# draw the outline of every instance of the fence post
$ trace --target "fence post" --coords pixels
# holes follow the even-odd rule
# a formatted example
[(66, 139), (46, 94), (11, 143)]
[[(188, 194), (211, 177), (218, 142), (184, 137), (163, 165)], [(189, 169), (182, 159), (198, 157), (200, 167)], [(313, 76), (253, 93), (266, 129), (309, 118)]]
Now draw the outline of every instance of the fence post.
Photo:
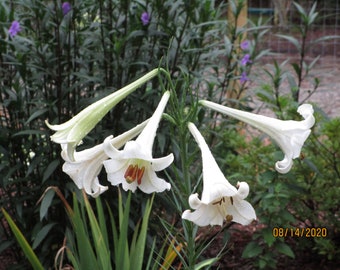
[[(237, 29), (238, 28), (243, 28), (246, 26), (248, 17), (248, 5), (247, 0), (236, 0), (235, 2), (236, 6), (242, 5), (242, 7), (239, 13), (235, 15), (230, 4), (228, 5), (228, 9), (227, 16), (228, 24), (231, 25)], [(227, 94), (227, 98), (230, 99), (238, 99), (240, 96), (240, 85), (239, 80), (232, 80), (230, 85), (230, 89), (228, 89)], [(245, 31), (240, 37), (240, 39), (235, 39), (234, 44), (235, 49), (236, 48), (235, 52), (239, 52), (239, 45), (242, 41), (246, 39), (247, 34)], [(233, 75), (235, 76), (235, 77), (240, 75), (238, 71), (236, 69)]]

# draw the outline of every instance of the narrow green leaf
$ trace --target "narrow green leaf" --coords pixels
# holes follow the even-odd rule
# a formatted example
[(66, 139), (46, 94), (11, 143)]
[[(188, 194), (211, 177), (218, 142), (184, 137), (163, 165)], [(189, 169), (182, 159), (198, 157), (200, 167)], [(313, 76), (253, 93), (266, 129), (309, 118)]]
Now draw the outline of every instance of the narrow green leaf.
[(67, 247), (66, 252), (67, 256), (71, 263), (74, 269), (81, 269), (80, 267), (80, 263), (79, 254), (77, 251), (76, 245), (75, 242), (75, 234), (68, 228), (67, 227), (65, 234), (65, 236), (67, 240)]
[(2, 211), (15, 237), (23, 251), (25, 255), (31, 264), (34, 270), (44, 270), (44, 269), (41, 263), (31, 247), (13, 220), (9, 215), (3, 207)]
[(144, 254), (146, 242), (147, 232), (150, 213), (151, 213), (154, 196), (154, 194), (151, 199), (147, 201), (143, 218), (142, 224), (136, 245), (134, 249), (131, 248), (131, 269), (137, 270), (142, 269), (143, 262), (144, 258)]
[(43, 183), (50, 177), (59, 165), (60, 164), (59, 160), (54, 160), (49, 164), (44, 172), (42, 180)]
[(106, 205), (109, 207), (107, 207), (109, 214), (109, 215), (111, 226), (113, 236), (114, 250), (114, 254), (115, 261), (119, 260), (115, 258), (118, 258), (118, 245), (115, 243), (118, 243), (118, 232), (115, 220), (114, 219), (112, 212), (108, 204)]
[(301, 72), (301, 68), (300, 67), (297, 63), (293, 63), (291, 64), (293, 68), (297, 75), (299, 75)]
[(118, 257), (116, 257), (116, 269), (130, 269), (130, 263), (129, 259), (130, 259), (128, 247), (128, 234), (129, 222), (129, 218), (131, 199), (131, 192), (128, 192), (128, 196), (125, 202), (125, 208), (123, 209), (122, 195), (121, 194), (120, 189), (119, 192), (119, 228), (118, 243), (118, 247), (117, 254), (118, 252)]
[(100, 230), (103, 236), (103, 238), (105, 242), (106, 247), (109, 248), (108, 236), (108, 232), (106, 224), (106, 219), (104, 214), (104, 210), (100, 197), (99, 197), (97, 198), (96, 199), (96, 204), (98, 219)]
[(204, 267), (209, 266), (210, 266), (218, 261), (219, 259), (220, 258), (217, 257), (213, 258), (207, 259), (195, 265), (194, 269), (197, 270), (198, 270)]
[(302, 6), (295, 2), (293, 2), (294, 5), (297, 9), (301, 16), (302, 15), (307, 16), (307, 14)]
[(112, 269), (110, 261), (110, 253), (109, 249), (106, 245), (97, 220), (88, 199), (84, 191), (83, 194), (86, 209), (88, 217), (89, 217), (90, 225), (94, 243), (94, 247), (96, 251), (99, 267), (99, 269), (106, 270), (110, 270)]
[(45, 225), (37, 234), (32, 245), (33, 250), (34, 249), (40, 245), (40, 243), (44, 240), (46, 236), (50, 231), (56, 224), (57, 223), (48, 223), (50, 224)]
[(20, 136), (35, 135), (45, 135), (46, 133), (46, 131), (40, 130), (22, 130), (24, 131), (20, 131), (14, 134), (13, 133), (13, 137)]
[(55, 194), (55, 191), (51, 189), (45, 193), (43, 198), (41, 202), (40, 211), (39, 209), (40, 215), (40, 220), (42, 220), (46, 215), (53, 199)]
[[(146, 267), (145, 269), (149, 269), (151, 270), (155, 269), (155, 265), (159, 266), (160, 265), (159, 263), (159, 259), (154, 259), (153, 256), (155, 252), (156, 243), (156, 239), (155, 238), (150, 249), (150, 254), (147, 262)], [(162, 254), (163, 250), (164, 247), (162, 247), (160, 251), (160, 254)], [(151, 266), (151, 264), (153, 261), (153, 266)]]
[(86, 270), (99, 269), (96, 257), (93, 250), (92, 243), (90, 242), (89, 235), (87, 227), (87, 221), (82, 213), (82, 209), (79, 207), (76, 195), (74, 193), (73, 198), (73, 212), (68, 212), (70, 220), (71, 220), (75, 236), (76, 242), (76, 250), (74, 250), (73, 254), (78, 254), (79, 265), (81, 270)]
[(277, 34), (276, 36), (280, 37), (281, 38), (285, 39), (295, 46), (299, 53), (300, 51), (301, 53), (301, 46), (298, 40), (295, 38), (291, 36), (289, 36)]
[(29, 124), (31, 121), (37, 118), (42, 115), (49, 110), (46, 108), (42, 109), (40, 109), (36, 111), (29, 117), (25, 123), (25, 125)]

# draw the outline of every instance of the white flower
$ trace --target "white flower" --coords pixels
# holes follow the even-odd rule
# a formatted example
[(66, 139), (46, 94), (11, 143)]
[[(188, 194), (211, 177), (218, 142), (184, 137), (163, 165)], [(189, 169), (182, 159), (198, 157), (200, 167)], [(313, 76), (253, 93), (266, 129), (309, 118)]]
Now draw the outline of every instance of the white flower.
[[(93, 147), (79, 152), (74, 152), (74, 160), (70, 160), (65, 149), (64, 148), (61, 154), (65, 162), (62, 168), (64, 172), (70, 176), (79, 189), (84, 189), (86, 193), (94, 197), (96, 197), (107, 190), (108, 186), (104, 186), (99, 183), (98, 176), (101, 170), (103, 165), (103, 161), (108, 159), (108, 155), (104, 152), (103, 143)], [(146, 125), (148, 121), (148, 119), (142, 123), (120, 135), (114, 138), (111, 136), (106, 139), (107, 142), (117, 148), (121, 147), (128, 141), (139, 134)]]
[(200, 200), (197, 193), (189, 196), (189, 206), (196, 211), (187, 210), (183, 212), (182, 217), (184, 219), (190, 220), (199, 226), (216, 225), (222, 226), (225, 219), (228, 222), (234, 221), (243, 225), (250, 224), (256, 217), (255, 211), (251, 205), (251, 204), (244, 200), (249, 195), (249, 187), (247, 183), (243, 182), (238, 183), (238, 190), (227, 181), (217, 164), (209, 148), (204, 139), (194, 124), (190, 123), (189, 122), (188, 127), (199, 146), (202, 154), (203, 172), (203, 186), (202, 199)]
[(209, 101), (201, 100), (200, 103), (205, 106), (230, 116), (247, 123), (264, 132), (270, 136), (281, 148), (285, 155), (283, 160), (276, 162), (275, 167), (278, 172), (283, 173), (288, 173), (293, 164), (292, 159), (296, 158), (300, 156), (301, 148), (311, 132), (311, 129), (315, 122), (315, 119), (313, 115), (313, 107), (309, 104), (300, 105), (297, 111), (304, 119), (300, 121), (288, 120), (281, 120), (265, 116), (255, 114), (223, 106)]
[(160, 119), (164, 110), (170, 95), (170, 92), (165, 92), (155, 112), (144, 129), (135, 141), (130, 141), (126, 143), (124, 149), (120, 151), (106, 140), (104, 143), (104, 148), (106, 153), (111, 159), (107, 160), (103, 162), (108, 175), (108, 180), (114, 185), (122, 184), (123, 189), (135, 191), (137, 187), (145, 193), (160, 192), (164, 191), (165, 189), (169, 190), (171, 186), (168, 182), (158, 177), (155, 172), (162, 170), (169, 166), (174, 160), (173, 154), (160, 158), (152, 158), (152, 149), (154, 140)]
[(63, 149), (65, 149), (69, 159), (74, 160), (73, 154), (76, 147), (81, 141), (95, 126), (113, 107), (128, 95), (134, 91), (140, 86), (158, 74), (158, 68), (153, 70), (134, 82), (107, 96), (88, 106), (68, 121), (62, 124), (56, 125), (52, 125), (45, 121), (48, 127), (57, 132), (51, 136), (51, 140), (62, 145)]

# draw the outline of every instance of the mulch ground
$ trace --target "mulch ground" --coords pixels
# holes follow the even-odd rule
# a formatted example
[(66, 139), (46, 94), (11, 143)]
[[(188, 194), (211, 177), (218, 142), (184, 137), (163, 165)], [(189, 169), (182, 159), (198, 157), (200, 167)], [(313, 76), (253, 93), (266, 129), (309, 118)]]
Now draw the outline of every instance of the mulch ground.
[[(221, 259), (215, 269), (228, 270), (232, 269), (245, 270), (252, 270), (257, 268), (253, 266), (253, 259), (248, 259), (242, 258), (242, 253), (244, 249), (251, 240), (255, 232), (261, 230), (264, 226), (256, 223), (248, 226), (244, 226), (234, 223), (229, 229), (230, 237), (228, 241), (226, 254)], [(298, 249), (298, 240), (287, 237), (286, 241), (294, 251), (295, 255), (295, 259), (292, 259), (286, 256), (281, 256), (275, 257), (277, 261), (276, 269), (280, 269), (297, 270), (304, 269), (308, 270), (312, 269), (325, 270), (335, 270), (340, 269), (340, 258), (330, 261), (325, 258), (325, 256), (320, 256), (312, 251), (310, 250), (302, 250)], [(208, 257), (215, 257), (220, 251), (224, 244), (223, 236), (221, 235), (205, 254)]]

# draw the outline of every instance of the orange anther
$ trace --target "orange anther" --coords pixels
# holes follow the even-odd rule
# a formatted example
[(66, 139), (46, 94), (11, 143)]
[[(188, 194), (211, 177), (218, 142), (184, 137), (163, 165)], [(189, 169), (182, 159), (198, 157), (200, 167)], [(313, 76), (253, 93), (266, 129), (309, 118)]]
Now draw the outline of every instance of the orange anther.
[(142, 180), (143, 174), (144, 176), (145, 169), (144, 165), (142, 168), (138, 168), (137, 175), (137, 181), (138, 185), (140, 185)]
[(127, 169), (124, 175), (124, 177), (128, 183), (131, 183), (136, 180), (136, 178), (138, 170), (138, 166), (136, 165), (134, 165), (130, 164)]

